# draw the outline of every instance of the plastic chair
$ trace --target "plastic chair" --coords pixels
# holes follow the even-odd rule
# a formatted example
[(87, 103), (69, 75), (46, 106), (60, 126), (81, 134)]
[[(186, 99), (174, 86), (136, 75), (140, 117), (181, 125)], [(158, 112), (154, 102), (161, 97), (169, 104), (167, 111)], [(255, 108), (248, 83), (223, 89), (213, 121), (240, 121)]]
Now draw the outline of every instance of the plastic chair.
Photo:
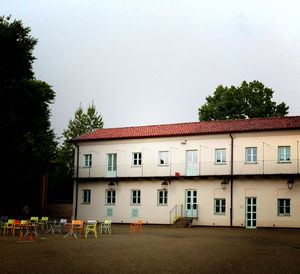
[(39, 223), (37, 224), (41, 225), (41, 229), (44, 230), (45, 226), (47, 230), (48, 228), (48, 221), (49, 217), (42, 217)]
[(7, 230), (9, 230), (13, 228), (13, 225), (15, 220), (13, 219), (9, 219), (7, 222), (2, 225), (3, 231), (3, 235), (6, 235), (7, 234)]
[(129, 233), (131, 234), (132, 231), (134, 235), (136, 230), (140, 233), (142, 233), (142, 221), (140, 220), (136, 223), (131, 223), (130, 225), (130, 229)]
[(88, 220), (85, 230), (85, 239), (87, 239), (87, 234), (90, 232), (94, 232), (95, 238), (97, 238), (97, 221), (95, 220)]
[(40, 223), (39, 222), (39, 218), (37, 217), (31, 217), (30, 222), (36, 224)]
[(80, 231), (80, 236), (83, 237), (84, 229), (84, 222), (79, 220), (73, 220), (72, 223), (72, 227), (75, 232)]
[(23, 230), (24, 230), (28, 229), (23, 225), (27, 225), (28, 221), (26, 220), (20, 220), (22, 221), (19, 224), (15, 224), (13, 228), (13, 235), (15, 235), (15, 232), (18, 231), (19, 231), (19, 235), (22, 236), (23, 236)]
[(106, 235), (107, 231), (109, 235), (110, 234), (112, 233), (111, 225), (112, 221), (110, 220), (105, 220), (104, 223), (101, 224), (101, 234), (103, 234), (103, 230)]

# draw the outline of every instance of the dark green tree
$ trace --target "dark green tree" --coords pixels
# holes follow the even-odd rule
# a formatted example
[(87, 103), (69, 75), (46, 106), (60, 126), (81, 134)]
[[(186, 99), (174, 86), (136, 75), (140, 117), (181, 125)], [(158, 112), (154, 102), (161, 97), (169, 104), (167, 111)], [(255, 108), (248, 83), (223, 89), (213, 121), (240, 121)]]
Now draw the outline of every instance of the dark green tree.
[(207, 102), (198, 109), (199, 120), (202, 121), (223, 120), (230, 119), (240, 119), (264, 117), (286, 116), (289, 108), (284, 102), (277, 104), (272, 100), (274, 91), (271, 89), (264, 86), (261, 82), (257, 81), (249, 82), (244, 81), (239, 88), (234, 86), (228, 87), (218, 86), (215, 91), (213, 96), (206, 97)]
[[(38, 41), (30, 36), (30, 28), (24, 27), (21, 21), (13, 20), (9, 17), (2, 16), (0, 19), (0, 124), (2, 136), (2, 159), (1, 170), (2, 178), (1, 183), (2, 193), (5, 193), (1, 199), (1, 207), (6, 209), (6, 213), (19, 214), (22, 204), (32, 202), (33, 207), (37, 207), (38, 194), (41, 175), (46, 173), (49, 161), (53, 157), (56, 146), (55, 135), (50, 126), (50, 112), (49, 105), (54, 102), (55, 94), (51, 88), (47, 83), (35, 79), (32, 67), (34, 61), (33, 50)], [(7, 208), (11, 208), (11, 212), (7, 212)]]

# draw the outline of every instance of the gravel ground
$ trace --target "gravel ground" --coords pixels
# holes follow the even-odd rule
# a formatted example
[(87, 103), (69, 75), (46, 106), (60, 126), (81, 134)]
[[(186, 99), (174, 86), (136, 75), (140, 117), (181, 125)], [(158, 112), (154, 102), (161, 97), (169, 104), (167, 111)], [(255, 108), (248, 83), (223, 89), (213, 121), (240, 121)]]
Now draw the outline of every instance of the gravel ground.
[(63, 239), (63, 235), (42, 234), (37, 242), (33, 243), (26, 241), (18, 243), (18, 237), (6, 236), (0, 236), (0, 273), (50, 273), (54, 274), (63, 273), (205, 273), (300, 273), (300, 230), (278, 229), (267, 229), (247, 230), (239, 228), (210, 228), (206, 227), (176, 228), (165, 226), (157, 226), (151, 225), (143, 226), (142, 234), (129, 235), (128, 231), (129, 225), (112, 225), (113, 235), (100, 235), (96, 240), (91, 233), (87, 240), (70, 238)]

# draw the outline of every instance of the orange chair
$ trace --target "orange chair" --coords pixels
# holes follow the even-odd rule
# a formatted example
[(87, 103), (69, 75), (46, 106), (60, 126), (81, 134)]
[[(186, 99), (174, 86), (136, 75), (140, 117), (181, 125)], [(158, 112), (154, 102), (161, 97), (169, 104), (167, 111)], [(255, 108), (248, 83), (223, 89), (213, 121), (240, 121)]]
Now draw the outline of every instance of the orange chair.
[(15, 226), (20, 224), (21, 221), (19, 220), (14, 220), (14, 222), (10, 225), (6, 227), (4, 231), (4, 235), (5, 235), (5, 231), (7, 235), (7, 231), (10, 230), (10, 233), (13, 237), (14, 235), (14, 228)]
[(84, 222), (79, 220), (73, 220), (72, 223), (73, 230), (76, 232), (78, 231), (80, 232), (80, 236), (83, 237), (84, 231)]
[(13, 235), (15, 235), (16, 230), (19, 231), (19, 235), (22, 236), (23, 236), (23, 230), (26, 230), (27, 228), (26, 226), (28, 222), (27, 220), (20, 220), (22, 221), (18, 224), (15, 224), (13, 228)]
[(134, 235), (136, 230), (140, 233), (142, 233), (142, 221), (140, 220), (136, 223), (131, 223), (130, 225), (130, 229), (129, 233), (131, 234), (132, 231)]

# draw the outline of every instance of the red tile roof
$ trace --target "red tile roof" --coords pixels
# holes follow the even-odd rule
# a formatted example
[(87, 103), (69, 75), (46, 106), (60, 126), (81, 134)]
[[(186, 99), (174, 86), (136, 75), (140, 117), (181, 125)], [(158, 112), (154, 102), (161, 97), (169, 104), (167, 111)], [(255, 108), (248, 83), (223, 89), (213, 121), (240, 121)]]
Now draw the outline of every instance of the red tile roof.
[(226, 120), (202, 122), (181, 123), (175, 124), (156, 125), (132, 127), (98, 129), (75, 139), (72, 141), (83, 141), (125, 139), (138, 138), (161, 137), (179, 136), (198, 135), (218, 134), (246, 132), (271, 131), (278, 130), (285, 130), (300, 129), (300, 116), (292, 116), (288, 117), (257, 118), (248, 119), (232, 120)]

